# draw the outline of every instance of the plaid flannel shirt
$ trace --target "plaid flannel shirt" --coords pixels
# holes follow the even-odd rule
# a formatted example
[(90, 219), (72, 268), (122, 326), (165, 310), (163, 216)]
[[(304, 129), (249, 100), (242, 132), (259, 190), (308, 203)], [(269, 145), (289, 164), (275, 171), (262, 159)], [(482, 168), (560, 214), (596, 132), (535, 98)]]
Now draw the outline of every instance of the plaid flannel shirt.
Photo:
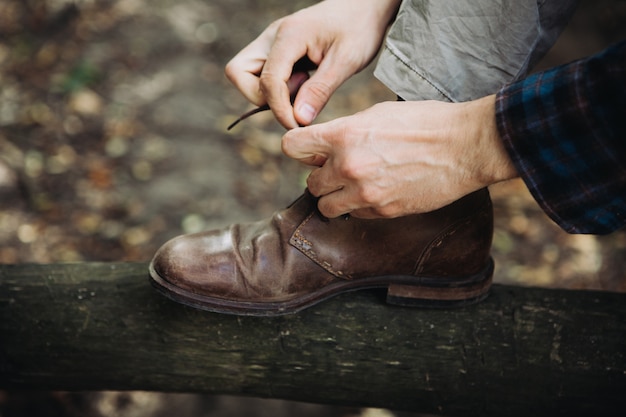
[(605, 234), (619, 229), (626, 224), (626, 42), (621, 42), (596, 55), (534, 75), (504, 87), (497, 93), (496, 106), (497, 125), (505, 146), (523, 180), (541, 207), (557, 224), (570, 233)]

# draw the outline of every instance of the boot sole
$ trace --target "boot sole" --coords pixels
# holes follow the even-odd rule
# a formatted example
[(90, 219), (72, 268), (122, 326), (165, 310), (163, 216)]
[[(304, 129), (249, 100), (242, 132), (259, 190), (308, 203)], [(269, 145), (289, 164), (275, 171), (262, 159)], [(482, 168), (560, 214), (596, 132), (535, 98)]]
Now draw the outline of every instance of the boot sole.
[(494, 266), (493, 259), (490, 258), (484, 269), (476, 274), (463, 277), (439, 277), (392, 275), (366, 278), (333, 284), (311, 293), (293, 299), (282, 301), (254, 302), (236, 301), (200, 295), (173, 285), (161, 277), (150, 263), (150, 282), (159, 292), (174, 301), (191, 307), (207, 311), (233, 315), (270, 317), (295, 313), (342, 293), (366, 289), (387, 288), (386, 303), (394, 305), (421, 308), (459, 308), (477, 303), (487, 298), (492, 282)]

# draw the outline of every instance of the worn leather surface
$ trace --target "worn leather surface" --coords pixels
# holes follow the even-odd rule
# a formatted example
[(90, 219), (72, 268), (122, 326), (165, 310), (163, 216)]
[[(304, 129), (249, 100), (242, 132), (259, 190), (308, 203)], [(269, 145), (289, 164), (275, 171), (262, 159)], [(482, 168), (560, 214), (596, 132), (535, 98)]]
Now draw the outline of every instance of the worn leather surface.
[(493, 213), (488, 191), (484, 189), (471, 194), (452, 204), (433, 212), (393, 219), (365, 220), (348, 217), (326, 219), (317, 211), (315, 198), (306, 192), (288, 208), (277, 212), (270, 218), (258, 222), (232, 225), (223, 229), (181, 236), (166, 243), (156, 254), (151, 267), (161, 279), (178, 288), (198, 295), (235, 301), (258, 302), (273, 302), (293, 299), (341, 281), (353, 281), (357, 286), (359, 279), (389, 276), (461, 277), (477, 273), (489, 262), (489, 253), (493, 231)]

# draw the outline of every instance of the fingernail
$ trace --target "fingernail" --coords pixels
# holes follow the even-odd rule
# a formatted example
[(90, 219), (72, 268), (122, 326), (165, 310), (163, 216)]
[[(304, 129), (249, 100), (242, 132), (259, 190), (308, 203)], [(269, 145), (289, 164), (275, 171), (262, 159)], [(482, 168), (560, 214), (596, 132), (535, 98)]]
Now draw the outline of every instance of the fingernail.
[(298, 113), (300, 117), (304, 123), (309, 124), (314, 120), (317, 115), (315, 108), (307, 103), (302, 103), (298, 108)]

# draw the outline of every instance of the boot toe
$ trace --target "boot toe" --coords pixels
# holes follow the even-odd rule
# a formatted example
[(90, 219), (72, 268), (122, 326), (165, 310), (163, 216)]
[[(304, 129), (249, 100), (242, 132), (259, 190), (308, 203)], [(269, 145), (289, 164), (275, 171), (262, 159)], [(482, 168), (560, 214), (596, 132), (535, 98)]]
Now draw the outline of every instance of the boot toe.
[(225, 231), (210, 232), (176, 237), (165, 243), (156, 253), (151, 263), (150, 271), (153, 279), (158, 284), (171, 290), (175, 288), (180, 290), (208, 296), (226, 296), (232, 292), (235, 283), (233, 279), (237, 276), (236, 267), (236, 261), (234, 255), (232, 241), (229, 234)]

